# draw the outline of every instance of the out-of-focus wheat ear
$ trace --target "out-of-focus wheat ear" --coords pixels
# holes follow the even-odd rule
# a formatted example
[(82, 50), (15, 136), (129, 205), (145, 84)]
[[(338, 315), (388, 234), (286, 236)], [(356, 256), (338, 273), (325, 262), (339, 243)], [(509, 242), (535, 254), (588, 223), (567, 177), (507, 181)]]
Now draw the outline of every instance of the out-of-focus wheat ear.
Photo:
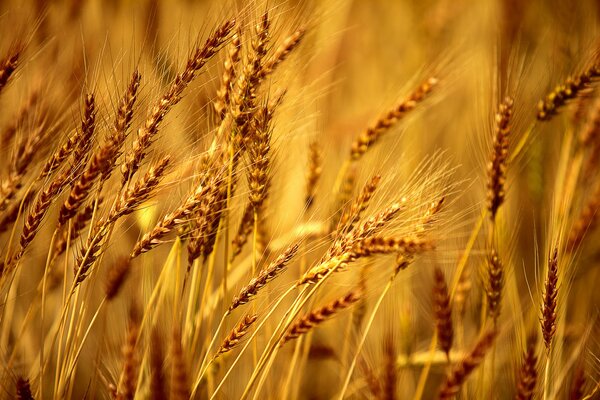
[(355, 165), (351, 165), (343, 180), (339, 191), (333, 203), (334, 208), (333, 213), (329, 227), (330, 232), (335, 233), (337, 228), (340, 226), (341, 218), (346, 211), (349, 203), (352, 199), (354, 190), (356, 185), (356, 179), (357, 173)]
[(190, 389), (188, 377), (188, 368), (186, 362), (184, 353), (181, 342), (181, 336), (178, 328), (175, 328), (172, 335), (171, 352), (171, 358), (170, 356), (171, 364), (170, 389), (170, 400), (189, 400), (190, 396)]
[(373, 399), (383, 399), (383, 394), (382, 396), (383, 391), (381, 382), (375, 374), (372, 368), (367, 363), (364, 359), (364, 357), (361, 357), (358, 362), (358, 366), (365, 380), (370, 393)]
[(474, 370), (480, 365), (489, 349), (490, 349), (497, 335), (497, 331), (493, 330), (484, 333), (479, 339), (472, 351), (464, 358), (459, 362), (453, 366), (440, 388), (438, 399), (443, 400), (448, 400), (452, 399), (456, 396), (467, 379)]
[(535, 342), (531, 340), (527, 343), (527, 348), (517, 375), (517, 392), (515, 398), (517, 400), (530, 400), (534, 398), (538, 377), (538, 358), (536, 354)]
[(418, 104), (424, 100), (438, 82), (436, 78), (432, 77), (424, 82), (413, 92), (405, 99), (388, 112), (379, 117), (379, 119), (356, 138), (352, 145), (350, 157), (354, 160), (359, 160), (376, 141), (394, 125), (399, 121), (404, 118), (406, 114), (413, 110)]
[(392, 334), (387, 333), (383, 341), (383, 347), (384, 363), (382, 371), (383, 378), (382, 380), (383, 394), (381, 398), (385, 400), (394, 400), (398, 398), (397, 395), (398, 371), (396, 360), (397, 356), (397, 352), (395, 342)]
[(582, 147), (585, 148), (588, 146), (593, 144), (597, 139), (600, 132), (600, 99), (595, 101), (591, 112), (588, 117), (584, 126), (579, 135), (579, 140)]
[(123, 364), (117, 387), (117, 399), (122, 400), (133, 400), (136, 392), (137, 386), (139, 362), (138, 355), (136, 350), (141, 321), (138, 308), (135, 304), (130, 307), (129, 316), (129, 324), (127, 330), (127, 338), (122, 350), (123, 356)]
[(281, 339), (280, 346), (282, 346), (289, 341), (297, 338), (300, 336), (305, 334), (319, 325), (338, 314), (343, 310), (349, 307), (358, 301), (364, 294), (358, 290), (353, 290), (343, 296), (326, 305), (316, 309), (298, 319), (295, 323), (291, 325), (284, 337)]
[(223, 341), (214, 357), (216, 358), (222, 354), (230, 351), (239, 344), (242, 339), (249, 331), (251, 327), (257, 319), (259, 317), (255, 314), (247, 314), (244, 318), (229, 334)]
[(150, 361), (150, 398), (153, 400), (167, 400), (168, 396), (166, 384), (167, 380), (164, 371), (164, 346), (158, 330), (153, 328), (151, 336)]
[(36, 117), (28, 127), (25, 134), (14, 144), (16, 149), (13, 155), (8, 162), (8, 177), (3, 179), (0, 188), (0, 211), (4, 210), (22, 187), (24, 179), (35, 160), (36, 155), (43, 149), (42, 145), (48, 143), (44, 140), (50, 135), (51, 130), (48, 126), (47, 116), (43, 115)]
[(572, 227), (568, 237), (567, 243), (565, 249), (569, 252), (575, 251), (581, 244), (588, 233), (593, 231), (597, 227), (599, 218), (598, 211), (600, 211), (600, 185), (598, 185), (588, 199)]
[(436, 333), (441, 350), (445, 352), (448, 360), (453, 343), (454, 333), (452, 318), (452, 306), (449, 292), (444, 273), (439, 267), (435, 267), (434, 272), (433, 299), (433, 304), (435, 320)]
[(228, 310), (228, 314), (238, 307), (251, 301), (266, 284), (276, 278), (285, 268), (296, 254), (299, 248), (299, 244), (297, 243), (290, 246), (263, 270), (246, 285), (234, 299)]
[(336, 235), (339, 235), (347, 233), (351, 231), (362, 216), (364, 212), (368, 207), (373, 196), (381, 180), (381, 175), (374, 175), (365, 185), (359, 195), (351, 205), (343, 212), (339, 222)]
[(557, 85), (551, 93), (538, 103), (537, 119), (541, 121), (550, 121), (560, 110), (564, 106), (570, 101), (578, 97), (596, 81), (600, 78), (600, 66), (593, 65), (579, 75), (572, 78), (568, 78), (563, 84)]
[(486, 294), (488, 315), (496, 321), (500, 313), (501, 308), (502, 294), (504, 283), (504, 267), (496, 250), (493, 247), (489, 252), (487, 262), (487, 278), (485, 284), (485, 288)]
[(10, 51), (10, 52), (0, 63), (0, 94), (6, 86), (10, 78), (18, 66), (22, 50), (20, 47), (16, 47)]
[(242, 251), (250, 236), (253, 230), (254, 213), (254, 209), (251, 203), (249, 203), (244, 207), (244, 212), (240, 221), (236, 234), (232, 240), (231, 247), (231, 253), (230, 260), (233, 262)]
[(126, 154), (124, 163), (120, 166), (123, 177), (122, 183), (127, 182), (139, 168), (140, 164), (144, 158), (148, 149), (153, 142), (161, 123), (168, 112), (179, 102), (184, 91), (194, 79), (197, 74), (204, 66), (218, 51), (228, 38), (235, 25), (235, 20), (227, 20), (214, 31), (205, 42), (204, 45), (196, 47), (189, 57), (184, 70), (177, 75), (166, 92), (150, 109), (144, 125), (139, 128), (132, 150)]
[(236, 67), (240, 60), (241, 40), (241, 31), (239, 31), (232, 36), (232, 39), (228, 49), (228, 53), (224, 63), (224, 69), (221, 80), (221, 85), (217, 92), (217, 97), (214, 103), (214, 108), (222, 121), (225, 117), (226, 112), (230, 104), (232, 86), (236, 79)]
[(284, 40), (276, 49), (271, 58), (264, 63), (260, 73), (263, 78), (273, 73), (273, 72), (289, 55), (300, 43), (304, 37), (306, 32), (306, 28), (302, 27), (284, 39)]
[(574, 369), (571, 380), (571, 384), (569, 390), (569, 400), (580, 400), (584, 399), (585, 395), (586, 377), (585, 369), (583, 368), (583, 364), (578, 364)]
[(105, 287), (105, 291), (106, 299), (109, 301), (113, 299), (117, 296), (127, 277), (130, 271), (131, 265), (129, 257), (120, 257), (112, 266), (109, 270), (107, 276)]
[(510, 122), (512, 114), (513, 99), (507, 96), (500, 105), (497, 113), (495, 117), (495, 128), (492, 155), (488, 165), (487, 204), (491, 219), (495, 220), (496, 215), (499, 208), (503, 203), (505, 199), (505, 190), (506, 172), (508, 152), (509, 148)]
[(34, 400), (34, 398), (32, 394), (30, 384), (28, 379), (22, 377), (18, 377), (16, 383), (16, 399), (19, 400)]
[(323, 170), (323, 160), (322, 149), (317, 141), (312, 141), (309, 145), (309, 155), (308, 170), (306, 180), (305, 207), (305, 212), (307, 212), (311, 209), (314, 202), (317, 191), (317, 185)]
[(35, 196), (35, 188), (32, 188), (25, 193), (23, 198), (16, 198), (20, 201), (15, 201), (1, 214), (0, 223), (0, 234), (12, 228), (13, 224), (24, 210), (26, 210), (31, 201)]
[(548, 260), (548, 270), (543, 293), (541, 327), (546, 351), (549, 353), (556, 330), (557, 306), (558, 284), (558, 248), (554, 248), (554, 249)]
[(0, 145), (2, 148), (6, 148), (14, 138), (19, 128), (24, 127), (33, 113), (39, 111), (36, 107), (39, 103), (41, 98), (39, 89), (34, 89), (28, 96), (21, 106), (19, 110), (10, 122), (2, 131), (0, 135)]

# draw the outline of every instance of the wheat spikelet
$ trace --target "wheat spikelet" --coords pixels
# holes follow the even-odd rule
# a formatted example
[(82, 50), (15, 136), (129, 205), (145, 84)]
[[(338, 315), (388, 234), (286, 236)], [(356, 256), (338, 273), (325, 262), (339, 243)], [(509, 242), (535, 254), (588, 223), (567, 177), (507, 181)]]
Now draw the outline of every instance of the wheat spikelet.
[(456, 396), (469, 376), (482, 362), (487, 352), (491, 347), (496, 337), (497, 333), (496, 331), (488, 331), (481, 336), (472, 351), (462, 360), (452, 367), (450, 372), (443, 383), (437, 397), (442, 400), (451, 399)]
[(510, 121), (512, 113), (513, 101), (511, 97), (506, 97), (500, 105), (495, 118), (495, 131), (492, 156), (488, 166), (487, 200), (487, 204), (491, 219), (494, 220), (499, 207), (503, 204), (505, 197), (506, 167), (509, 144), (508, 138), (510, 134)]
[(565, 249), (571, 252), (576, 250), (581, 244), (588, 232), (592, 232), (597, 226), (599, 217), (598, 212), (600, 208), (600, 185), (593, 192), (588, 199), (572, 227), (570, 231)]
[(557, 304), (558, 286), (558, 249), (555, 247), (548, 261), (548, 270), (544, 288), (542, 304), (542, 312), (541, 325), (544, 342), (547, 351), (550, 351), (552, 340), (556, 331)]
[(485, 285), (488, 315), (492, 317), (494, 321), (496, 321), (500, 313), (502, 297), (502, 293), (504, 284), (504, 268), (496, 250), (493, 247), (489, 252), (487, 262), (487, 279)]
[(245, 206), (244, 211), (237, 230), (236, 234), (232, 240), (231, 247), (231, 253), (230, 260), (233, 262), (236, 258), (242, 252), (243, 248), (247, 242), (249, 237), (252, 233), (253, 229), (254, 215), (254, 208), (250, 202)]
[(167, 400), (168, 398), (167, 389), (165, 384), (167, 380), (165, 375), (163, 366), (164, 360), (164, 355), (163, 344), (157, 330), (153, 328), (151, 336), (150, 359), (150, 398), (153, 400)]
[(138, 339), (138, 335), (140, 327), (140, 322), (138, 312), (135, 306), (131, 306), (129, 314), (129, 326), (128, 326), (126, 343), (123, 347), (123, 364), (122, 371), (120, 375), (116, 400), (133, 400), (134, 396), (136, 392), (139, 361), (137, 358), (136, 348)]
[(222, 354), (230, 351), (239, 344), (242, 339), (249, 331), (252, 325), (257, 319), (257, 314), (250, 314), (245, 316), (243, 320), (237, 325), (223, 341), (218, 350), (215, 356), (215, 358)]
[(528, 343), (528, 345), (522, 363), (517, 376), (517, 392), (515, 398), (517, 400), (529, 400), (533, 399), (536, 389), (538, 375), (537, 370), (537, 357), (535, 349), (535, 343)]
[(362, 216), (364, 212), (368, 207), (373, 196), (381, 180), (381, 175), (374, 175), (365, 185), (359, 195), (349, 208), (346, 209), (342, 214), (339, 222), (338, 229), (339, 234), (343, 234), (351, 231)]
[(252, 300), (265, 285), (274, 279), (280, 274), (295, 255), (299, 248), (299, 244), (294, 244), (290, 246), (270, 264), (248, 283), (233, 300), (227, 312), (230, 313), (239, 306), (247, 303)]
[(452, 318), (452, 306), (446, 280), (443, 272), (440, 268), (436, 267), (434, 271), (433, 302), (434, 313), (435, 317), (436, 333), (441, 350), (445, 352), (448, 359), (449, 359), (454, 337), (454, 332)]
[(171, 349), (171, 365), (170, 388), (170, 394), (169, 398), (172, 400), (188, 400), (190, 397), (190, 391), (188, 379), (188, 370), (185, 359), (184, 353), (181, 342), (181, 336), (178, 330), (176, 328), (173, 333)]
[(550, 121), (567, 102), (576, 98), (600, 77), (600, 67), (593, 65), (579, 75), (573, 78), (568, 78), (563, 84), (556, 86), (552, 92), (546, 96), (546, 98), (540, 101), (538, 105), (537, 119), (541, 121)]
[(299, 284), (316, 283), (326, 275), (329, 271), (336, 271), (345, 266), (350, 262), (355, 261), (358, 257), (351, 251), (356, 245), (365, 239), (375, 235), (392, 219), (403, 209), (402, 203), (394, 203), (389, 206), (379, 213), (370, 217), (350, 232), (337, 238), (324, 256), (318, 264), (308, 270), (299, 280)]
[(31, 391), (29, 380), (22, 377), (18, 377), (16, 383), (16, 399), (19, 400), (34, 400), (34, 398)]
[(214, 102), (214, 106), (215, 110), (221, 119), (225, 118), (226, 111), (230, 104), (232, 85), (235, 81), (236, 75), (236, 66), (239, 62), (240, 58), (241, 42), (240, 38), (241, 32), (233, 34), (228, 51), (227, 57), (224, 63), (224, 71), (221, 80), (221, 86), (217, 93), (217, 98)]
[(106, 299), (109, 301), (115, 298), (118, 294), (126, 279), (131, 267), (130, 261), (128, 257), (120, 257), (112, 266), (109, 270), (107, 276), (105, 287), (105, 291)]
[(167, 91), (155, 104), (151, 109), (144, 124), (138, 131), (137, 137), (133, 145), (133, 149), (127, 153), (125, 162), (121, 167), (121, 171), (123, 175), (123, 182), (126, 182), (139, 168), (139, 166), (145, 155), (148, 148), (152, 143), (162, 121), (171, 108), (180, 101), (182, 93), (208, 61), (214, 56), (228, 37), (235, 25), (235, 20), (228, 20), (215, 30), (202, 46), (195, 48), (188, 60), (185, 68), (175, 79)]
[(322, 149), (317, 141), (312, 141), (309, 145), (309, 157), (308, 170), (306, 180), (305, 203), (305, 210), (308, 211), (312, 206), (314, 202), (317, 190), (317, 185), (320, 177), (323, 171), (322, 162), (323, 164)]
[(218, 182), (209, 188), (210, 189), (204, 197), (199, 205), (193, 222), (195, 227), (191, 232), (187, 247), (188, 253), (188, 272), (191, 267), (195, 259), (206, 253), (209, 242), (209, 237), (213, 234), (212, 229), (216, 230), (217, 221), (220, 217), (224, 204), (223, 199), (224, 187), (223, 182)]
[(12, 49), (10, 54), (3, 59), (0, 63), (0, 94), (7, 84), (10, 78), (19, 65), (19, 61), (21, 53), (21, 49), (17, 47), (18, 48)]
[(92, 94), (87, 94), (84, 100), (84, 113), (81, 125), (81, 131), (77, 139), (72, 152), (72, 160), (71, 173), (74, 178), (78, 178), (81, 173), (82, 173), (89, 156), (89, 152), (92, 146), (96, 125), (96, 111), (95, 96)]
[(385, 400), (393, 400), (397, 399), (398, 370), (396, 361), (397, 355), (396, 348), (392, 334), (387, 334), (383, 341), (383, 351), (384, 355), (382, 395), (381, 398)]
[(272, 56), (269, 60), (265, 62), (261, 69), (260, 73), (263, 78), (273, 73), (273, 72), (289, 55), (301, 42), (306, 32), (305, 28), (300, 28), (290, 35), (284, 39), (283, 43), (279, 46), (277, 48)]
[(349, 307), (360, 299), (363, 295), (360, 291), (354, 290), (348, 293), (344, 296), (337, 299), (326, 305), (316, 309), (298, 319), (298, 321), (291, 325), (284, 337), (281, 340), (280, 345), (284, 345), (288, 341), (295, 339), (320, 325), (326, 320), (333, 317), (341, 311)]
[(586, 378), (585, 371), (582, 365), (578, 365), (575, 369), (572, 375), (571, 384), (569, 391), (569, 400), (581, 400), (585, 398), (585, 392)]
[(412, 93), (391, 110), (382, 116), (371, 126), (364, 132), (356, 138), (352, 145), (350, 157), (354, 160), (360, 159), (373, 144), (387, 131), (400, 120), (409, 112), (413, 110), (431, 91), (437, 83), (437, 79), (432, 77), (423, 83)]
[(73, 219), (71, 226), (62, 228), (62, 234), (56, 239), (53, 254), (53, 261), (65, 252), (68, 243), (71, 243), (78, 238), (89, 222), (93, 217), (96, 207), (102, 204), (102, 197), (96, 203), (90, 204), (79, 210)]
[(136, 244), (130, 255), (132, 259), (162, 243), (161, 239), (168, 234), (179, 225), (184, 222), (184, 218), (189, 217), (192, 213), (196, 212), (199, 206), (207, 195), (216, 186), (220, 184), (221, 174), (215, 171), (210, 178), (206, 180), (205, 184), (200, 184), (188, 197), (182, 205), (172, 212), (165, 215), (157, 225), (149, 232), (144, 235)]
[(78, 277), (77, 284), (81, 283), (87, 277), (89, 270), (101, 253), (103, 244), (110, 227), (120, 218), (133, 212), (145, 201), (151, 196), (163, 178), (170, 161), (170, 156), (165, 156), (158, 162), (149, 169), (147, 173), (125, 192), (120, 197), (113, 205), (107, 217), (99, 220), (95, 224), (85, 244), (81, 250), (75, 266), (75, 275)]

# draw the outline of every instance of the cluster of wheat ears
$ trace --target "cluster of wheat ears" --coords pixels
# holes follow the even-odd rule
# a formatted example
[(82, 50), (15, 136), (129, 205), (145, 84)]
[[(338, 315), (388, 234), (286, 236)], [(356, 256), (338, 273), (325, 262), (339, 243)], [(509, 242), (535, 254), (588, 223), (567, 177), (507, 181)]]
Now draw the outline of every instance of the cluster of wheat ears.
[[(187, 399), (191, 398), (292, 399), (308, 398), (445, 399), (590, 399), (600, 397), (599, 263), (594, 231), (600, 219), (600, 101), (597, 97), (600, 72), (594, 3), (577, 6), (553, 20), (552, 9), (566, 11), (560, 4), (525, 6), (513, 1), (453, 2), (293, 2), (149, 2), (0, 2), (0, 255), (0, 392), (3, 398)], [(380, 89), (398, 78), (391, 66), (398, 48), (411, 80), (388, 101)], [(412, 20), (408, 30), (378, 36)], [(543, 29), (543, 20), (554, 21), (556, 34)], [(361, 55), (355, 71), (351, 64), (353, 51)], [(454, 36), (455, 49), (439, 51)], [(356, 103), (371, 107), (362, 118)]]

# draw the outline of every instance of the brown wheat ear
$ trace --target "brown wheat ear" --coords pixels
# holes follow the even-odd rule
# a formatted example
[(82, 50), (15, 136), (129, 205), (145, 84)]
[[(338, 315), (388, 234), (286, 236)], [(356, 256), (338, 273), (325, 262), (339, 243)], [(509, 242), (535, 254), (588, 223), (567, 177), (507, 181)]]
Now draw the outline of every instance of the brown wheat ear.
[(151, 336), (150, 361), (150, 398), (153, 400), (167, 400), (168, 398), (166, 385), (167, 379), (164, 373), (164, 353), (162, 340), (157, 330), (153, 328)]
[(558, 114), (558, 112), (567, 102), (576, 98), (584, 91), (595, 81), (600, 77), (600, 66), (593, 65), (579, 75), (573, 78), (568, 78), (563, 84), (556, 86), (554, 90), (538, 103), (537, 119), (541, 121), (548, 121), (554, 116)]
[(211, 58), (215, 55), (226, 40), (235, 25), (235, 20), (228, 20), (215, 30), (202, 46), (197, 47), (191, 54), (183, 71), (177, 75), (167, 91), (151, 108), (144, 124), (138, 131), (137, 137), (133, 144), (133, 149), (126, 155), (124, 164), (120, 167), (123, 175), (123, 183), (127, 182), (131, 177), (139, 168), (140, 164), (145, 157), (147, 150), (154, 140), (160, 125), (167, 113), (179, 102), (184, 91), (194, 79), (197, 74)]
[(462, 360), (452, 367), (452, 368), (442, 385), (438, 397), (441, 400), (450, 400), (456, 396), (471, 373), (480, 365), (489, 349), (490, 349), (497, 335), (496, 331), (492, 330), (485, 333), (480, 338), (472, 351)]
[(305, 208), (307, 212), (312, 206), (314, 202), (317, 190), (317, 185), (320, 177), (323, 171), (323, 161), (322, 150), (318, 142), (314, 141), (309, 144), (309, 156), (308, 171), (306, 181)]
[(586, 384), (586, 377), (585, 370), (582, 364), (576, 366), (572, 375), (571, 383), (569, 393), (569, 400), (580, 400), (584, 399), (585, 388)]
[(496, 250), (492, 248), (489, 253), (487, 263), (487, 278), (485, 286), (488, 314), (496, 321), (500, 313), (501, 308), (502, 294), (504, 283), (504, 267)]
[(282, 346), (287, 342), (307, 333), (328, 319), (333, 317), (341, 311), (349, 307), (361, 299), (363, 293), (358, 290), (352, 290), (344, 296), (337, 299), (326, 305), (314, 310), (302, 317), (290, 327), (285, 335), (281, 340), (280, 345)]
[(139, 361), (136, 349), (140, 327), (140, 316), (136, 305), (132, 305), (129, 314), (129, 323), (126, 342), (123, 348), (123, 365), (119, 380), (117, 395), (117, 400), (133, 400), (136, 391), (137, 385)]
[(249, 331), (251, 327), (257, 319), (259, 317), (255, 314), (249, 314), (236, 326), (224, 340), (218, 350), (214, 357), (216, 358), (220, 355), (224, 353), (228, 352), (238, 345), (243, 338)]
[(7, 85), (8, 81), (15, 71), (18, 65), (21, 53), (21, 49), (17, 48), (3, 60), (0, 63), (0, 94), (6, 85)]
[(32, 394), (30, 385), (29, 380), (21, 377), (18, 377), (16, 383), (16, 399), (19, 400), (34, 400), (34, 398)]
[(113, 299), (117, 296), (127, 277), (129, 273), (131, 267), (131, 263), (129, 257), (120, 257), (111, 267), (108, 272), (107, 279), (105, 287), (105, 291), (106, 299), (109, 301)]
[(543, 293), (542, 312), (541, 324), (544, 341), (547, 352), (549, 352), (556, 329), (557, 307), (558, 283), (558, 248), (555, 248), (552, 253), (548, 261), (548, 271)]
[(435, 318), (436, 332), (440, 348), (445, 352), (448, 359), (452, 345), (454, 334), (452, 319), (452, 306), (449, 292), (444, 273), (438, 266), (434, 270), (433, 304)]
[(247, 284), (233, 300), (227, 312), (230, 313), (239, 306), (247, 303), (252, 300), (265, 285), (274, 279), (280, 274), (295, 255), (299, 248), (299, 244), (294, 244), (289, 247), (266, 268), (262, 271)]
[(499, 208), (504, 203), (505, 195), (506, 167), (509, 145), (508, 139), (510, 134), (510, 121), (512, 113), (513, 101), (511, 97), (506, 97), (500, 105), (495, 118), (495, 131), (492, 156), (488, 166), (488, 182), (487, 186), (488, 190), (487, 194), (488, 210), (493, 221)]
[(190, 396), (190, 390), (188, 378), (188, 370), (181, 341), (181, 336), (176, 327), (173, 334), (171, 349), (171, 361), (170, 394), (169, 398), (172, 400), (189, 400)]
[(353, 142), (351, 150), (351, 158), (355, 160), (360, 159), (375, 142), (387, 131), (407, 114), (415, 108), (418, 103), (422, 102), (438, 82), (436, 78), (431, 77), (424, 82), (412, 93), (395, 107), (383, 115)]
[(538, 378), (537, 366), (538, 358), (536, 354), (535, 341), (530, 340), (527, 347), (520, 369), (517, 376), (517, 392), (515, 398), (517, 400), (529, 400), (533, 399), (536, 390), (536, 386)]

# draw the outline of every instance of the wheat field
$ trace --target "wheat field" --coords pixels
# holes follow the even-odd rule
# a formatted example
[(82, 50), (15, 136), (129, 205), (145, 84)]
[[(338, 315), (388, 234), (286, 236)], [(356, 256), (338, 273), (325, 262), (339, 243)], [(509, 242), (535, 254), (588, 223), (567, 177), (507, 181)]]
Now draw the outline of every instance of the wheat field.
[(600, 223), (600, 3), (596, 1), (442, 0), (204, 0), (77, 1), (2, 0), (0, 8), (0, 398), (15, 399), (567, 399), (600, 399)]

